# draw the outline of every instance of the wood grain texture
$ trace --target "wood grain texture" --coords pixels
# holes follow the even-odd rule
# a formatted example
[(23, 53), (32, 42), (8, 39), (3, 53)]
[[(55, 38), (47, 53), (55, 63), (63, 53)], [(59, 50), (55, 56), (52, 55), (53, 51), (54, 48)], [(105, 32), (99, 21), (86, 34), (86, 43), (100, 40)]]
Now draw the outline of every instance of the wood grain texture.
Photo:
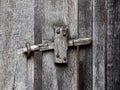
[(107, 9), (108, 7), (107, 14), (108, 12), (107, 17), (107, 21), (108, 19), (107, 26), (107, 90), (120, 90), (120, 0), (107, 0)]
[[(84, 45), (86, 46), (80, 46), (79, 49), (79, 58), (80, 62), (79, 60), (80, 66), (79, 72), (80, 74), (79, 78), (80, 80), (80, 89), (78, 90), (92, 90), (92, 45), (87, 45), (89, 46)], [(79, 38), (87, 38), (91, 37), (92, 39), (92, 34), (93, 24), (93, 20), (92, 16), (93, 18), (92, 4), (92, 0), (79, 0), (78, 9), (79, 10), (78, 13), (79, 13), (78, 18), (78, 22), (79, 20), (78, 24), (79, 26), (78, 25), (79, 29)]]
[[(40, 16), (41, 14), (40, 9), (41, 7), (40, 0), (33, 0), (35, 1), (34, 4), (34, 21), (35, 19), (34, 23), (35, 21), (34, 30), (34, 38), (35, 36), (34, 40), (35, 40), (34, 44), (36, 45), (37, 44), (41, 44), (42, 42), (42, 29), (41, 24), (42, 22)], [(41, 90), (42, 86), (42, 81), (41, 83), (42, 79), (42, 53), (40, 52), (35, 52), (34, 55), (34, 65), (35, 63), (34, 67), (34, 71), (35, 69), (34, 74), (34, 90)]]
[[(75, 49), (75, 48), (73, 49), (69, 49), (68, 52), (68, 64), (66, 65), (60, 65), (54, 64), (54, 53), (51, 51), (43, 52), (43, 56), (42, 69), (42, 90), (77, 90), (78, 88), (78, 68), (77, 53)], [(63, 24), (64, 25), (68, 25), (69, 27), (69, 39), (71, 38), (75, 38), (78, 36), (77, 29), (77, 16), (78, 4), (77, 0), (41, 0), (41, 4), (43, 7), (42, 9), (41, 7), (42, 17), (42, 30), (43, 30), (42, 34), (43, 42), (50, 41), (54, 42), (54, 32), (53, 25)]]
[(31, 42), (29, 43), (33, 44), (34, 38), (33, 39), (34, 34), (33, 29), (34, 31), (34, 1), (32, 0), (0, 0), (0, 47), (1, 45), (0, 52), (0, 90), (33, 90), (34, 76), (34, 65), (32, 57), (30, 58), (32, 59), (27, 60), (24, 54), (22, 54), (18, 55), (16, 51), (17, 51), (18, 48), (20, 48), (24, 47), (26, 42)]
[(106, 22), (106, 3), (105, 1), (107, 0), (93, 0), (93, 90), (105, 90), (105, 57), (106, 59), (105, 54), (105, 50), (106, 46), (105, 43), (106, 41), (105, 42), (106, 36), (105, 38), (106, 32), (106, 27), (107, 29)]

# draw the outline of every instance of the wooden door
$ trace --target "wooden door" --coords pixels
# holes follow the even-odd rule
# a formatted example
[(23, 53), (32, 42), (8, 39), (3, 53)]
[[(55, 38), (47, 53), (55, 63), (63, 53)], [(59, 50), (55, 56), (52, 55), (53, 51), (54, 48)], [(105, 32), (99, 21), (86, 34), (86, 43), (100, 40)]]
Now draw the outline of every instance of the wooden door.
[[(42, 44), (45, 41), (54, 41), (54, 31), (52, 27), (55, 24), (62, 23), (69, 26), (69, 39), (82, 38), (91, 37), (92, 39), (92, 43), (91, 45), (75, 47), (69, 48), (68, 53), (68, 64), (66, 65), (58, 65), (54, 64), (54, 51), (48, 51), (44, 52), (41, 56), (43, 57), (39, 59), (39, 57), (36, 53), (36, 60), (37, 64), (35, 64), (36, 68), (35, 69), (36, 80), (35, 81), (35, 89), (38, 90), (42, 88), (42, 90), (119, 90), (120, 88), (120, 74), (119, 70), (120, 66), (120, 30), (119, 26), (120, 20), (120, 0), (36, 0), (35, 3), (35, 33), (36, 31), (35, 37), (36, 43), (40, 42), (40, 40)], [(39, 34), (43, 36), (40, 38)], [(39, 37), (39, 42), (38, 40)]]
[(26, 56), (23, 54), (18, 54), (18, 49), (25, 47), (25, 43), (28, 42), (29, 42), (32, 44), (34, 44), (34, 0), (0, 0), (0, 90), (33, 90), (34, 86), (33, 87), (34, 81), (34, 64), (33, 57), (30, 58), (32, 59), (27, 60)]
[[(0, 90), (120, 90), (120, 24), (120, 0), (0, 0), (0, 60)], [(55, 58), (53, 50), (41, 52), (34, 52), (34, 56), (33, 53), (30, 58), (27, 58), (25, 54), (21, 53), (17, 53), (19, 49), (25, 47), (26, 42), (28, 42), (32, 45), (47, 42), (54, 42), (54, 31), (53, 26), (60, 24), (68, 26), (69, 33), (68, 35), (68, 39), (72, 39), (92, 37), (92, 44), (74, 47), (69, 47), (67, 56), (68, 64), (55, 64), (54, 62)]]

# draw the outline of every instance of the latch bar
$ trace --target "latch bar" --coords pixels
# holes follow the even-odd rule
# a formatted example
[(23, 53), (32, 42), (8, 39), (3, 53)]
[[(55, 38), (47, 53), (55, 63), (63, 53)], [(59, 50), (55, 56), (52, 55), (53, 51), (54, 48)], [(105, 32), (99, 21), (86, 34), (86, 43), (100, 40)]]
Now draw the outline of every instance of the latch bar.
[[(36, 51), (42, 51), (53, 50), (54, 48), (54, 43), (46, 43), (42, 44), (32, 45), (30, 46), (31, 52)], [(76, 46), (86, 45), (91, 44), (92, 41), (91, 38), (78, 38), (80, 39), (68, 40), (68, 45), (69, 47)], [(27, 52), (27, 47), (21, 49), (20, 50), (19, 48), (18, 53), (27, 53), (28, 51)], [(30, 44), (29, 43), (29, 45), (30, 45)]]

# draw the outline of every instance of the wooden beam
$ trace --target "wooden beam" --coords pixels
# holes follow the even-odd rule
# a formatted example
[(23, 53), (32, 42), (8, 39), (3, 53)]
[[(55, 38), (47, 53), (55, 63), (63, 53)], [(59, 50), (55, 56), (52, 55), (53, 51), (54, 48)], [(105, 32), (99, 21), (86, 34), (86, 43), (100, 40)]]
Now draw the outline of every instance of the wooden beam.
[(20, 48), (24, 47), (24, 46), (26, 42), (30, 42), (32, 45), (34, 41), (34, 0), (0, 0), (0, 47), (1, 45), (0, 52), (0, 90), (35, 90), (33, 89), (34, 79), (34, 65), (33, 58), (27, 60), (24, 54), (17, 54), (17, 49)]
[(106, 59), (105, 54), (106, 56), (105, 52), (106, 54), (106, 48), (105, 50), (106, 46), (106, 29), (107, 31), (106, 20), (107, 20), (106, 17), (107, 16), (106, 11), (106, 0), (93, 0), (93, 90), (105, 90), (105, 64), (106, 60), (105, 62)]
[[(93, 61), (92, 58), (92, 43), (91, 45), (85, 46), (80, 46), (79, 49), (79, 64), (80, 64), (79, 68), (79, 72), (80, 76), (79, 75), (80, 82), (79, 87), (81, 88), (78, 90), (93, 90), (92, 87), (92, 62)], [(79, 38), (83, 38), (92, 37), (93, 27), (93, 10), (92, 6), (93, 4), (93, 0), (79, 0), (78, 7), (78, 20)], [(92, 42), (93, 44), (93, 39)]]
[[(56, 65), (54, 63), (54, 56), (53, 52), (43, 52), (42, 72), (42, 89), (45, 90), (77, 90), (78, 88), (78, 62), (76, 49), (75, 48), (73, 49), (69, 49), (68, 52), (68, 64), (64, 66), (63, 64), (62, 66)], [(43, 43), (49, 41), (53, 42), (54, 40), (54, 34), (53, 25), (60, 24), (64, 25), (68, 25), (70, 29), (69, 32), (69, 39), (72, 39), (77, 38), (78, 33), (77, 32), (77, 16), (78, 4), (77, 0), (41, 0), (42, 9), (41, 7), (42, 14), (42, 18), (41, 16), (43, 22), (42, 24), (43, 36), (42, 34), (43, 39)]]
[(107, 0), (107, 9), (108, 7), (107, 12), (107, 48), (106, 46), (107, 52), (107, 73), (106, 71), (107, 75), (107, 87), (106, 85), (107, 89), (105, 90), (120, 90), (120, 0)]

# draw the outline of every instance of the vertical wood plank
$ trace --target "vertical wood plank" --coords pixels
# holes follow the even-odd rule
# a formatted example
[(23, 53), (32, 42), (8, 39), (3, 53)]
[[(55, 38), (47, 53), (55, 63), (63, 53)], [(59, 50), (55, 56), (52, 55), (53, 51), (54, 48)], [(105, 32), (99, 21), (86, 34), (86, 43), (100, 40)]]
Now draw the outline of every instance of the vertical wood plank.
[(107, 25), (107, 30), (108, 28), (107, 35), (107, 90), (120, 90), (120, 0), (107, 0), (107, 9), (108, 7), (107, 14), (108, 12), (107, 17), (108, 20)]
[[(34, 17), (35, 21), (33, 22), (35, 22), (34, 31), (34, 36), (35, 38), (34, 37), (35, 43), (35, 45), (38, 44), (42, 43), (42, 30), (41, 23), (42, 23), (40, 15), (41, 15), (40, 9), (41, 7), (40, 0), (35, 0), (34, 7), (35, 7), (34, 10), (34, 14), (35, 12)], [(41, 90), (42, 88), (42, 52), (35, 52), (34, 55), (34, 65), (35, 63), (34, 67), (35, 71), (34, 72), (35, 76), (34, 77), (34, 90)]]
[(24, 54), (18, 54), (17, 51), (20, 48), (24, 47), (26, 42), (30, 42), (32, 45), (34, 41), (33, 35), (34, 37), (34, 0), (0, 0), (0, 47), (1, 45), (0, 52), (0, 90), (33, 90), (34, 76), (34, 67), (33, 58), (27, 60)]
[[(43, 56), (42, 69), (43, 67), (42, 76), (42, 90), (77, 90), (78, 88), (78, 62), (76, 49), (75, 48), (73, 49), (69, 49), (68, 52), (68, 64), (66, 65), (55, 65), (54, 62), (54, 55), (52, 51), (43, 52)], [(42, 9), (41, 7), (42, 17), (42, 27), (43, 33), (42, 39), (43, 37), (43, 42), (48, 41), (54, 41), (54, 31), (52, 26), (55, 24), (61, 24), (68, 25), (69, 27), (69, 39), (72, 38), (76, 38), (78, 37), (77, 26), (77, 16), (78, 4), (77, 0), (41, 0), (41, 4), (43, 7)]]
[[(80, 90), (92, 90), (92, 49), (91, 45), (87, 46), (80, 46), (79, 49), (80, 51), (79, 52), (80, 68), (79, 70), (80, 74), (79, 79), (80, 77)], [(79, 0), (79, 5), (78, 3), (79, 7), (78, 5), (79, 8), (78, 9), (79, 17), (78, 15), (79, 19), (78, 19), (79, 21), (78, 23), (79, 27), (78, 25), (79, 29), (79, 37), (81, 38), (92, 37), (93, 17), (92, 19), (93, 15), (92, 9), (93, 11), (92, 4), (92, 0)]]
[(105, 47), (105, 42), (106, 36), (105, 38), (106, 32), (106, 3), (105, 1), (107, 0), (93, 0), (93, 90), (105, 90), (105, 57), (106, 59), (105, 54), (106, 50), (105, 52), (106, 45)]

